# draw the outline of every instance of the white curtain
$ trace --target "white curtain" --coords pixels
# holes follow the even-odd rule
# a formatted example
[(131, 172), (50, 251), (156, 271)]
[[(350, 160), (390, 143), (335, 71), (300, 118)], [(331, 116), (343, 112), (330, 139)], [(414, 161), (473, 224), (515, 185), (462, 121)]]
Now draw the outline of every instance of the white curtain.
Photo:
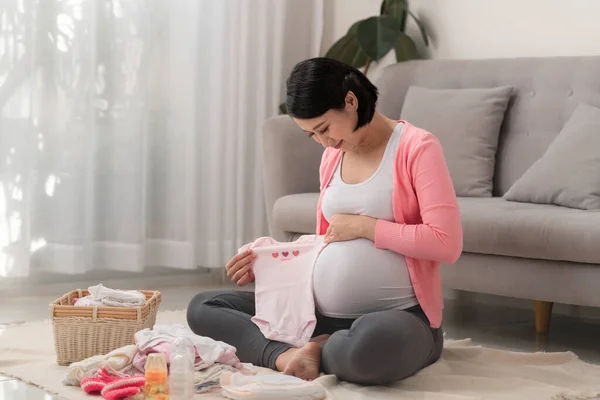
[(265, 118), (276, 114), (283, 95), (285, 77), (296, 62), (319, 54), (324, 0), (0, 0), (0, 276), (27, 276), (37, 270), (73, 274), (99, 269), (141, 271), (149, 265), (180, 268), (221, 267), (240, 245), (266, 233), (261, 166), (261, 127)]

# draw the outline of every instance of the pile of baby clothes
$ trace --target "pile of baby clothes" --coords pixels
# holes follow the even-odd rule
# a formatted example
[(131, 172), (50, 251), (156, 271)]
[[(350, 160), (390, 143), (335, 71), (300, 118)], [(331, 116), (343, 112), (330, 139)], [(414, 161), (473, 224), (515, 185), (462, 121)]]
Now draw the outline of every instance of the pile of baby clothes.
[(173, 325), (156, 325), (153, 330), (145, 329), (136, 333), (135, 337), (139, 352), (134, 358), (133, 365), (137, 370), (143, 372), (148, 353), (163, 353), (169, 366), (171, 350), (177, 337), (188, 340), (193, 346), (195, 350), (194, 379), (196, 393), (214, 392), (220, 390), (220, 376), (222, 372), (240, 372), (244, 374), (254, 374), (242, 364), (236, 355), (236, 348), (223, 342), (194, 334), (190, 329), (182, 325), (177, 324)]
[[(194, 374), (195, 389), (197, 393), (220, 392), (220, 377), (223, 372), (239, 372), (245, 375), (251, 375), (255, 374), (248, 367), (242, 364), (236, 355), (236, 349), (228, 344), (194, 334), (189, 328), (179, 324), (174, 325), (157, 325), (152, 329), (145, 329), (137, 332), (135, 336), (136, 344), (117, 349), (105, 355), (98, 355), (70, 365), (63, 380), (63, 385), (80, 386), (88, 393), (110, 393), (110, 400), (116, 400), (127, 397), (117, 397), (126, 392), (129, 397), (133, 391), (132, 387), (141, 388), (139, 378), (143, 378), (145, 371), (145, 363), (149, 353), (163, 353), (169, 366), (170, 356), (176, 338), (183, 338), (193, 344), (195, 351)], [(127, 388), (121, 392), (113, 390)]]
[(115, 307), (135, 307), (142, 306), (146, 303), (146, 298), (144, 294), (138, 291), (128, 290), (116, 290), (105, 287), (101, 284), (87, 288), (90, 295), (89, 295), (76, 300), (74, 306), (92, 306)]

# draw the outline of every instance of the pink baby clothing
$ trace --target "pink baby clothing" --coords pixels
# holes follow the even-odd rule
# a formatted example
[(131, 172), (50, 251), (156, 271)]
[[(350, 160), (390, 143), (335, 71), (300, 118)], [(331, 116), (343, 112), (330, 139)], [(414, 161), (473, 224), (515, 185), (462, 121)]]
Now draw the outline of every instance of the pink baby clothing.
[(258, 327), (267, 339), (287, 343), (295, 347), (301, 347), (309, 341), (316, 325), (315, 308), (312, 283), (314, 262), (325, 245), (323, 236), (309, 235), (304, 235), (294, 242), (278, 242), (269, 237), (263, 237), (241, 248), (240, 252), (252, 249), (257, 256), (252, 267), (255, 277), (255, 295), (256, 313), (252, 320)]

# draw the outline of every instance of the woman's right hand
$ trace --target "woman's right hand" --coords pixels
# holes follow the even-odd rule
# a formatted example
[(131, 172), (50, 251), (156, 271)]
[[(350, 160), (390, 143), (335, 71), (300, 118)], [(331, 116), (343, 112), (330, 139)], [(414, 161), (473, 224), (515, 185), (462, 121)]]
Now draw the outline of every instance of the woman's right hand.
[(231, 279), (231, 281), (239, 286), (244, 286), (255, 280), (254, 279), (254, 275), (252, 271), (252, 265), (257, 255), (251, 250), (247, 250), (243, 252), (236, 254), (226, 265), (227, 276)]

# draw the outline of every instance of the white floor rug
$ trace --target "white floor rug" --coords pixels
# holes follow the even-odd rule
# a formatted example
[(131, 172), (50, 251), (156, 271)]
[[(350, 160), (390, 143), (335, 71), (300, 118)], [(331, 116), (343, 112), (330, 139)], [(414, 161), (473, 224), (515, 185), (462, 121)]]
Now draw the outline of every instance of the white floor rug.
[[(600, 366), (587, 364), (578, 359), (573, 353), (537, 353), (533, 354), (502, 351), (475, 346), (469, 339), (460, 341), (447, 341), (441, 360), (412, 377), (391, 387), (365, 387), (339, 382), (332, 376), (322, 376), (316, 381), (327, 390), (328, 399), (352, 400), (357, 399), (471, 400), (475, 399), (548, 400), (584, 400), (600, 398)], [(60, 383), (66, 367), (56, 366), (50, 320), (9, 327), (0, 336), (0, 373), (31, 383), (68, 400), (88, 400), (92, 398), (84, 394), (79, 388), (65, 387)], [(157, 324), (185, 323), (185, 311), (159, 312)], [(200, 400), (223, 399), (219, 395), (196, 395)]]

